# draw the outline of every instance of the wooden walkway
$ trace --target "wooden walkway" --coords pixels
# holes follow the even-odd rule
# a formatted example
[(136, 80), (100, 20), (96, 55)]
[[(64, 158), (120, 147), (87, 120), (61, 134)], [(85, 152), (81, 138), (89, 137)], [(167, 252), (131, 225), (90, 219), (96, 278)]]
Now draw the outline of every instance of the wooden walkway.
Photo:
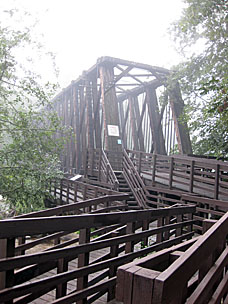
[[(39, 298), (31, 302), (33, 304), (45, 304), (50, 303), (56, 299), (56, 290), (52, 290)], [(105, 249), (101, 249), (91, 252), (89, 257), (90, 263), (91, 264), (96, 262), (104, 256), (108, 254), (109, 254), (110, 250), (107, 248), (103, 248)], [(106, 303), (115, 304), (121, 303), (121, 302), (114, 300), (108, 302), (107, 299), (107, 292), (106, 294), (102, 296), (97, 300), (92, 303), (97, 304), (102, 304)], [(72, 280), (67, 283), (67, 294), (70, 294), (71, 292), (75, 292), (77, 288), (77, 280)], [(52, 270), (33, 279), (31, 282), (37, 280), (42, 279), (53, 276), (57, 274), (57, 268)], [(68, 271), (74, 270), (78, 268), (78, 259), (73, 259), (68, 265)], [(89, 275), (89, 279), (88, 277), (89, 282), (94, 280), (95, 278), (103, 273), (104, 273), (108, 270), (103, 270)], [(150, 230), (157, 227), (157, 220), (156, 222), (152, 222), (149, 226)], [(153, 236), (149, 238), (149, 243), (157, 241), (156, 240), (154, 236)], [(138, 243), (135, 247), (135, 251), (137, 251), (141, 249), (141, 247)], [(28, 249), (28, 254), (31, 253), (39, 252), (35, 250), (34, 251), (35, 248), (31, 250), (29, 251)], [(123, 251), (120, 255), (120, 256), (125, 255)], [(136, 233), (141, 231), (137, 230)], [(47, 246), (46, 250), (49, 247)]]
[[(45, 304), (50, 303), (55, 300), (56, 296), (56, 290), (53, 290), (35, 300), (30, 303), (35, 304)], [(95, 251), (90, 254), (90, 259), (91, 263), (92, 263), (103, 256), (104, 255), (109, 253), (108, 249), (100, 249), (99, 251)], [(67, 283), (67, 294), (72, 293), (70, 292), (76, 291), (77, 282), (76, 280), (72, 280)], [(40, 276), (35, 278), (34, 281), (40, 279), (47, 278), (45, 277), (50, 277), (57, 274), (57, 269), (54, 269), (48, 273), (41, 275)], [(78, 265), (78, 259), (75, 259), (69, 263), (68, 268), (69, 271), (77, 269)], [(107, 303), (107, 293), (93, 303), (98, 304), (102, 304)], [(93, 280), (96, 276), (100, 275), (100, 274), (105, 271), (99, 271), (101, 272), (97, 272), (94, 274), (90, 274), (89, 277), (89, 281)]]

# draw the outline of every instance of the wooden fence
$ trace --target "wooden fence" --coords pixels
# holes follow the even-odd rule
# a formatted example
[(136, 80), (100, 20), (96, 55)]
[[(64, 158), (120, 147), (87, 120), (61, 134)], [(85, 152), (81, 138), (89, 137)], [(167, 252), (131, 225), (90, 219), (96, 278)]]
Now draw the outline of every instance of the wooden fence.
[(228, 194), (228, 165), (226, 162), (183, 156), (179, 155), (169, 156), (160, 155), (128, 150), (127, 152), (138, 171), (140, 175), (144, 177), (144, 179), (148, 181), (148, 185), (154, 187), (160, 184), (166, 185), (168, 189), (178, 189), (193, 194), (203, 195), (210, 198), (219, 199), (224, 199)]
[[(227, 213), (218, 221), (203, 235), (197, 238), (193, 244), (192, 240), (177, 246), (156, 253), (139, 261), (120, 267), (118, 271), (117, 298), (125, 303), (132, 304), (140, 303), (149, 304), (177, 304), (181, 303), (196, 304), (203, 304), (228, 303), (228, 273), (227, 269), (228, 263), (228, 249), (226, 242), (228, 231), (228, 213)], [(207, 224), (213, 225), (207, 219)]]
[(107, 156), (103, 149), (89, 149), (85, 152), (84, 159), (84, 166), (83, 164), (84, 177), (96, 177), (99, 182), (100, 185), (104, 185), (106, 187), (111, 188), (114, 190), (118, 190), (119, 188), (119, 183)]
[(86, 179), (83, 179), (83, 181), (75, 181), (65, 178), (64, 178), (59, 181), (53, 181), (50, 183), (50, 187), (49, 189), (50, 193), (54, 196), (59, 203), (63, 204), (67, 203), (71, 203), (87, 199), (94, 198), (101, 196), (108, 195), (116, 195), (120, 194), (120, 193), (107, 187), (107, 188), (102, 187), (107, 184), (103, 184), (99, 186), (98, 186), (90, 184)]
[[(115, 297), (116, 271), (117, 267), (147, 254), (176, 244), (193, 236), (192, 226), (193, 224), (192, 215), (195, 210), (195, 206), (183, 206), (161, 209), (95, 214), (69, 215), (58, 216), (62, 214), (73, 214), (101, 203), (107, 202), (108, 196), (62, 206), (17, 218), (0, 221), (0, 240), (1, 244), (0, 275), (1, 280), (0, 303), (28, 303), (49, 294), (52, 290), (56, 290), (55, 299), (51, 299), (52, 303), (70, 303), (74, 302), (81, 303), (87, 299), (90, 304), (108, 291), (108, 300)], [(29, 243), (22, 244), (21, 240), (27, 240), (28, 236), (32, 237), (43, 234), (42, 241), (55, 238), (57, 240), (53, 246), (43, 251), (32, 253), (28, 250), (37, 245), (42, 240), (35, 240)], [(66, 240), (62, 237), (72, 233), (76, 236), (72, 239)], [(94, 260), (89, 259), (95, 251), (100, 255)], [(105, 247), (107, 251), (101, 256), (101, 252)], [(70, 290), (73, 281), (75, 287)], [(70, 264), (76, 261), (73, 267)], [(126, 195), (121, 198), (126, 200)], [(120, 196), (114, 198), (120, 200)], [(39, 277), (45, 273), (45, 277)], [(110, 200), (114, 200), (113, 196)]]

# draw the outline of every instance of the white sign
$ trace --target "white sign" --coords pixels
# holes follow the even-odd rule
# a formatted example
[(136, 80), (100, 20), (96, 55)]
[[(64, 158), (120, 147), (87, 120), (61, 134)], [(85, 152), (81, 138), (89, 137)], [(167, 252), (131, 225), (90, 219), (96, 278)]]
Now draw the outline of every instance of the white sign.
[(108, 127), (108, 135), (110, 136), (114, 136), (119, 137), (119, 127), (116, 125), (110, 125), (106, 126)]

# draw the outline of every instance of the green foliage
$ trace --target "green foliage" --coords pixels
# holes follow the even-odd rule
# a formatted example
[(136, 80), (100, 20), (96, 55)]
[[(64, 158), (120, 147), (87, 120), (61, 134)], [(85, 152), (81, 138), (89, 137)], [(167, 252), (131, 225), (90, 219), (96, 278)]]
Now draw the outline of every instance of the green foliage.
[(212, 154), (216, 156), (224, 156), (228, 155), (227, 142), (228, 125), (227, 106), (226, 106), (228, 95), (228, 79), (227, 75), (228, 65), (228, 2), (225, 0), (185, 0), (186, 6), (180, 20), (174, 24), (172, 28), (179, 51), (185, 56), (185, 61), (175, 68), (174, 78), (180, 80), (182, 91), (185, 95), (185, 102), (188, 104), (185, 117), (188, 121), (193, 135), (193, 148), (195, 153)]
[[(0, 194), (9, 202), (11, 207), (17, 213), (27, 212), (37, 210), (44, 207), (44, 198), (47, 193), (47, 189), (49, 181), (62, 175), (60, 168), (59, 154), (62, 149), (68, 133), (62, 125), (57, 115), (53, 110), (49, 101), (55, 90), (55, 86), (48, 84), (43, 87), (38, 82), (39, 77), (30, 71), (31, 65), (26, 72), (23, 66), (23, 78), (19, 72), (20, 63), (16, 58), (15, 51), (24, 46), (31, 43), (31, 39), (29, 31), (17, 31), (4, 27), (0, 23)], [(54, 140), (54, 135), (58, 133), (59, 137)]]

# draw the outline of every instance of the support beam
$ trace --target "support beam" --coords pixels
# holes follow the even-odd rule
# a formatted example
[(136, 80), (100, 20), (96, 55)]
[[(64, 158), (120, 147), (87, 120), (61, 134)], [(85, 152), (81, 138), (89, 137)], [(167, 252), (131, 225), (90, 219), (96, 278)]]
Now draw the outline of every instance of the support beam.
[(180, 88), (178, 83), (176, 83), (175, 88), (171, 91), (169, 91), (170, 101), (170, 103), (172, 110), (174, 122), (176, 134), (177, 136), (178, 146), (180, 153), (185, 154), (192, 154), (192, 150), (190, 138), (188, 129), (187, 124), (181, 117), (184, 112), (184, 103), (181, 96)]
[(116, 93), (115, 88), (111, 88), (105, 95), (106, 87), (107, 89), (114, 80), (113, 66), (109, 65), (102, 65), (99, 69), (101, 85), (101, 89), (102, 103), (104, 119), (104, 125), (105, 139), (104, 146), (106, 150), (117, 151), (122, 151), (122, 146), (119, 141), (121, 140), (120, 135), (113, 136), (110, 131), (111, 126), (115, 126), (116, 130), (120, 132), (120, 128), (118, 108)]
[(159, 109), (158, 104), (156, 93), (156, 91), (152, 88), (147, 88), (146, 91), (146, 99), (150, 121), (152, 134), (154, 146), (154, 152), (158, 154), (160, 154), (167, 155), (166, 151), (164, 138), (160, 121)]

